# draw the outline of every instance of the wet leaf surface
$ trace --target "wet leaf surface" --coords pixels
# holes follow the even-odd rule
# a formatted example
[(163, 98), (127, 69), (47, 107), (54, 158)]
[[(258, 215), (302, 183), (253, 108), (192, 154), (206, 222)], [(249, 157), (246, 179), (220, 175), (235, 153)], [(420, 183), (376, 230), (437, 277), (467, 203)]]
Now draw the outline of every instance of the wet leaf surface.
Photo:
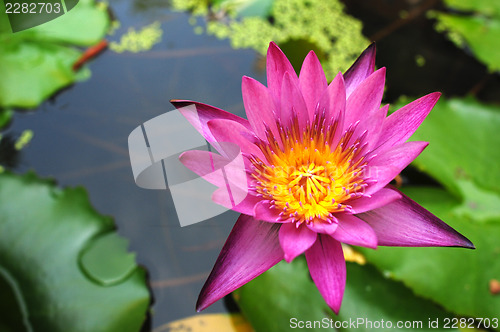
[(98, 42), (105, 35), (109, 20), (105, 6), (101, 5), (97, 6), (93, 0), (80, 0), (73, 10), (47, 23), (16, 33), (11, 33), (3, 1), (0, 5), (0, 71), (2, 75), (0, 82), (0, 108), (14, 107), (29, 108), (35, 107), (58, 90), (76, 81), (89, 77), (90, 73), (87, 68), (77, 73), (72, 70), (72, 66), (81, 55), (81, 51), (73, 46), (89, 46)]
[[(347, 263), (347, 283), (342, 305), (338, 317), (329, 309), (310, 278), (306, 262), (304, 258), (298, 258), (289, 264), (283, 261), (259, 277), (245, 285), (235, 292), (234, 296), (243, 312), (257, 331), (288, 331), (292, 328), (307, 328), (318, 331), (338, 327), (342, 331), (374, 331), (376, 324), (393, 324), (391, 328), (396, 328), (398, 322), (420, 322), (404, 330), (427, 331), (433, 330), (428, 327), (429, 318), (433, 321), (437, 319), (442, 322), (444, 318), (451, 316), (430, 301), (417, 297), (404, 285), (386, 278), (372, 266), (368, 265), (361, 266), (355, 263)], [(389, 325), (378, 325), (381, 329), (390, 329)]]
[(476, 57), (488, 67), (492, 71), (500, 71), (500, 49), (496, 46), (500, 36), (500, 6), (498, 1), (484, 1), (470, 0), (466, 1), (448, 0), (444, 2), (452, 9), (452, 13), (436, 12), (430, 16), (435, 16), (438, 22), (436, 26), (438, 31), (446, 31), (449, 38), (458, 46), (464, 48), (470, 48)]
[(470, 317), (497, 318), (500, 311), (500, 297), (491, 294), (489, 287), (489, 282), (500, 274), (500, 223), (498, 219), (491, 222), (478, 223), (468, 218), (456, 215), (455, 209), (461, 204), (458, 200), (444, 190), (437, 188), (414, 187), (404, 190), (406, 194), (470, 239), (476, 245), (477, 250), (468, 250), (460, 248), (398, 248), (381, 247), (376, 251), (361, 249), (368, 261), (374, 264), (382, 271), (396, 280), (401, 281), (413, 290), (417, 295), (434, 300), (448, 310), (459, 315)]
[[(99, 215), (90, 205), (85, 191), (81, 188), (61, 190), (48, 181), (41, 180), (31, 173), (21, 176), (5, 173), (0, 175), (0, 261), (0, 294), (7, 294), (2, 299), (2, 314), (0, 320), (0, 327), (5, 326), (7, 330), (16, 331), (23, 324), (26, 330), (45, 331), (138, 331), (144, 320), (149, 303), (149, 293), (146, 285), (145, 271), (136, 265), (131, 254), (127, 253), (125, 240), (114, 233), (114, 224), (110, 218)], [(83, 270), (92, 270), (93, 279)]]

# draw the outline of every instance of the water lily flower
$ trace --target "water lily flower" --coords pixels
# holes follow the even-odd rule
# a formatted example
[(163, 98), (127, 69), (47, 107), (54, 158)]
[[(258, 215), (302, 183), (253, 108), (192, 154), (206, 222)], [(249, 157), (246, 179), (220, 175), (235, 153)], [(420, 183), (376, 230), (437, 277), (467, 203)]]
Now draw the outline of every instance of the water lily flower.
[[(432, 93), (418, 99), (387, 116), (388, 104), (381, 107), (386, 68), (375, 69), (375, 45), (370, 45), (344, 74), (339, 73), (329, 85), (318, 59), (313, 50), (306, 56), (298, 77), (289, 61), (275, 43), (271, 43), (267, 53), (267, 87), (249, 77), (242, 78), (242, 92), (247, 120), (212, 106), (188, 100), (171, 101), (220, 154), (205, 151), (187, 151), (180, 156), (181, 163), (223, 189), (226, 183), (209, 172), (229, 154), (221, 142), (228, 142), (238, 146), (245, 160), (245, 197), (235, 204), (220, 189), (213, 194), (212, 201), (242, 213), (231, 232), (198, 299), (197, 310), (201, 311), (229, 293), (263, 273), (283, 259), (290, 263), (297, 255), (305, 254), (311, 277), (328, 305), (337, 314), (340, 308), (346, 281), (346, 266), (341, 243), (372, 248), (379, 246), (441, 246), (475, 248), (469, 240), (389, 184), (427, 146), (427, 142), (405, 142), (419, 126), (438, 100), (440, 93)], [(231, 170), (224, 173), (231, 178)], [(195, 105), (194, 111), (186, 105)]]

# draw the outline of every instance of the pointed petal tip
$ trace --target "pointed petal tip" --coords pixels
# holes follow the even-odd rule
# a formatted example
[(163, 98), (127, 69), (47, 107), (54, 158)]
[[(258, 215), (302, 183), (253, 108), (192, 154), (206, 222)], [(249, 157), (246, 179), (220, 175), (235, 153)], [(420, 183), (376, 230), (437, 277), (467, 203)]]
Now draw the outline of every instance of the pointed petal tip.
[(346, 265), (341, 245), (339, 242), (329, 236), (320, 235), (314, 245), (309, 249), (305, 253), (306, 258), (310, 274), (320, 293), (327, 304), (337, 315), (343, 299), (346, 281)]
[(287, 263), (291, 263), (295, 257), (292, 256), (285, 253), (284, 255), (284, 259)]
[(433, 108), (434, 106), (438, 101), (442, 95), (442, 93), (437, 91), (438, 92), (434, 92), (430, 94), (429, 93), (430, 98), (434, 100), (432, 102), (435, 104), (431, 107)]
[(456, 246), (462, 248), (475, 250), (476, 248), (475, 246), (469, 239), (462, 235), (463, 234), (458, 233), (458, 234), (460, 237), (460, 238)]
[(206, 299), (206, 295), (203, 291), (205, 290), (203, 289), (202, 289), (197, 300), (195, 308), (196, 312), (200, 312), (204, 310), (212, 304), (213, 303), (207, 303)]
[(335, 314), (335, 315), (339, 315), (340, 307), (341, 306), (337, 307), (329, 304), (328, 305), (330, 308)]
[(428, 94), (416, 100), (432, 100), (432, 102), (436, 103), (442, 95), (442, 93), (438, 91), (436, 91)]
[(373, 66), (374, 68), (376, 53), (376, 43), (374, 40), (360, 55), (356, 61), (356, 63), (359, 59), (360, 63), (362, 61), (369, 61), (371, 66)]
[(277, 44), (273, 41), (271, 41), (268, 48), (267, 53), (267, 57), (273, 56), (273, 54), (282, 54), (284, 55), (283, 51), (281, 50)]
[(203, 310), (238, 288), (250, 281), (269, 269), (283, 259), (283, 252), (279, 244), (278, 235), (279, 228), (277, 225), (258, 221), (250, 216), (242, 214), (238, 219), (220, 253), (215, 264), (200, 293), (196, 306), (198, 312)]
[(170, 102), (173, 106), (177, 108), (181, 108), (195, 103), (194, 101), (189, 100), (175, 99), (171, 99)]
[(310, 50), (307, 55), (306, 57), (311, 56), (317, 57), (317, 56), (314, 51), (315, 50)]
[(369, 224), (374, 230), (381, 246), (416, 247), (459, 247), (463, 248), (474, 249), (475, 247), (470, 240), (404, 194), (402, 198), (377, 209), (360, 214), (360, 218)]
[[(178, 159), (182, 164), (183, 160), (185, 160), (186, 156), (189, 152), (190, 151), (186, 151), (182, 152), (178, 157)], [(192, 151), (194, 150), (189, 150)]]
[(341, 84), (345, 86), (345, 80), (344, 76), (340, 70), (334, 78), (335, 79), (333, 80), (338, 79), (343, 83)]
[(374, 67), (376, 55), (376, 42), (374, 41), (372, 42), (371, 42), (369, 46), (363, 51), (359, 57), (359, 58), (363, 58), (365, 57), (370, 60)]

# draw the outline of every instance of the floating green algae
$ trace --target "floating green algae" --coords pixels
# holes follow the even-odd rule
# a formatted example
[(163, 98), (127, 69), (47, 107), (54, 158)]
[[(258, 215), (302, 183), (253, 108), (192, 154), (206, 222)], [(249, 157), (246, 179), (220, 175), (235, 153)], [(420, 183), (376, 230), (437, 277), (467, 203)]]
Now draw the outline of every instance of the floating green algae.
[[(332, 79), (338, 71), (342, 71), (348, 68), (369, 42), (362, 34), (362, 23), (356, 19), (344, 13), (344, 6), (339, 0), (328, 1), (316, 0), (274, 0), (268, 16), (239, 16), (237, 12), (226, 12), (217, 11), (217, 3), (210, 7), (207, 0), (173, 0), (173, 7), (179, 10), (187, 10), (196, 16), (206, 15), (208, 19), (206, 29), (207, 33), (222, 39), (229, 38), (233, 48), (251, 48), (264, 55), (271, 40), (282, 46), (289, 45), (290, 50), (300, 49), (304, 46), (312, 47), (318, 54), (328, 78)], [(284, 51), (297, 69), (296, 60), (287, 51), (285, 46)], [(305, 52), (299, 56), (305, 56)]]
[(119, 43), (115, 42), (111, 42), (109, 46), (110, 49), (115, 52), (120, 53), (127, 51), (129, 52), (136, 53), (150, 50), (153, 46), (160, 42), (162, 37), (163, 32), (159, 21), (156, 21), (151, 24), (144, 27), (138, 31), (133, 28), (129, 28), (127, 33), (121, 36)]

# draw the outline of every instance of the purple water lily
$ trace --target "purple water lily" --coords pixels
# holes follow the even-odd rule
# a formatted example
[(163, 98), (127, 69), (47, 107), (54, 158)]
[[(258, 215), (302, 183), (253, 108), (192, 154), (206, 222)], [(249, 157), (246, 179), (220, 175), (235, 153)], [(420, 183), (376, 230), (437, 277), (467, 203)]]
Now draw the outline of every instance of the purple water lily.
[[(243, 100), (248, 120), (208, 105), (192, 101), (176, 100), (171, 101), (206, 139), (218, 149), (221, 155), (204, 151), (188, 151), (180, 156), (181, 162), (202, 177), (229, 153), (217, 142), (229, 142), (238, 145), (245, 160), (246, 185), (244, 198), (237, 204), (221, 191), (216, 191), (212, 197), (215, 202), (242, 213), (228, 238), (198, 299), (197, 310), (201, 311), (232, 291), (253, 279), (283, 259), (289, 262), (304, 252), (311, 276), (326, 302), (336, 314), (340, 309), (346, 281), (346, 267), (341, 243), (372, 248), (379, 246), (450, 246), (475, 248), (469, 240), (389, 184), (427, 146), (428, 142), (406, 142), (437, 102), (440, 93), (431, 93), (403, 107), (387, 117), (388, 105), (380, 107), (385, 83), (385, 67), (375, 71), (375, 46), (371, 44), (344, 74), (340, 73), (328, 84), (318, 58), (312, 51), (306, 56), (298, 77), (286, 57), (276, 44), (271, 43), (267, 55), (267, 87), (250, 77), (242, 77)], [(224, 182), (212, 175), (209, 181), (224, 188)], [(196, 113), (183, 106), (195, 104)]]

